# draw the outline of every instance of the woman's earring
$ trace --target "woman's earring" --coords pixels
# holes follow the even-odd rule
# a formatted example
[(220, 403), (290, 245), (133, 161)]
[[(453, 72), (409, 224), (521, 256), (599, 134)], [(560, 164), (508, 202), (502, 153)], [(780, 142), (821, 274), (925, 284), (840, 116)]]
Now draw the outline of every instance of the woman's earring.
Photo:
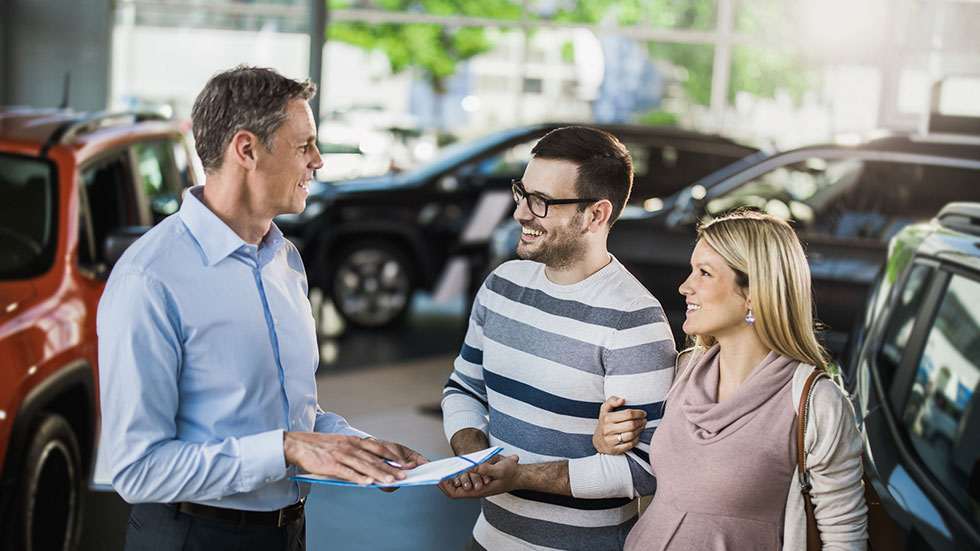
[(745, 321), (750, 325), (754, 324), (755, 320), (755, 319), (752, 313), (751, 309), (750, 307), (748, 313), (745, 317)]

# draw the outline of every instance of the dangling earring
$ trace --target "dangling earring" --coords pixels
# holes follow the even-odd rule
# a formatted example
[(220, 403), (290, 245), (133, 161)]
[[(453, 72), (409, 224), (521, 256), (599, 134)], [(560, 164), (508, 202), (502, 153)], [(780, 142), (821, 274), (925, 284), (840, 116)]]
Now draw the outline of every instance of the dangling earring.
[(754, 324), (755, 320), (755, 319), (752, 313), (751, 309), (750, 307), (748, 313), (745, 317), (745, 321), (750, 325)]

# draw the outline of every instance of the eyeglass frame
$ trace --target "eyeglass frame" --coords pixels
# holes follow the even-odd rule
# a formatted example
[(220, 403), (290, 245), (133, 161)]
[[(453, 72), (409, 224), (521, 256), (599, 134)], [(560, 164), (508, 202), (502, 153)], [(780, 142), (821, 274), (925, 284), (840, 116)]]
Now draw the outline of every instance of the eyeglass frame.
[[(511, 181), (512, 193), (515, 204), (519, 205), (521, 200), (531, 197), (535, 197), (544, 203), (544, 214), (540, 215), (532, 209), (530, 201), (528, 201), (528, 211), (536, 217), (541, 218), (547, 217), (549, 206), (554, 205), (592, 203), (600, 201), (602, 199), (588, 199), (584, 198), (564, 199), (548, 199), (539, 194), (531, 192), (527, 192), (522, 180), (518, 178)], [(520, 197), (517, 196), (520, 192)]]

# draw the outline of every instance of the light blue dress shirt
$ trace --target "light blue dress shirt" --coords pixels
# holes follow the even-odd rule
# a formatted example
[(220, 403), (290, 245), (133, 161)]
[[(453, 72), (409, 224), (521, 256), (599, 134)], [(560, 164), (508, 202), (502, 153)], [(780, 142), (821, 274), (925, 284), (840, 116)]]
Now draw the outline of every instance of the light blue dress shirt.
[(179, 212), (158, 224), (129, 248), (113, 269), (97, 311), (102, 428), (100, 453), (106, 456), (114, 489), (129, 503), (190, 501), (221, 507), (252, 510), (274, 510), (294, 503), (309, 493), (309, 484), (289, 481), (296, 467), (286, 468), (283, 447), (283, 431), (310, 431), (369, 436), (349, 426), (342, 417), (321, 411), (317, 403), (315, 373), (318, 363), (318, 350), (304, 267), (299, 253), (273, 223), (259, 247), (246, 243), (199, 200), (203, 185), (188, 192)]

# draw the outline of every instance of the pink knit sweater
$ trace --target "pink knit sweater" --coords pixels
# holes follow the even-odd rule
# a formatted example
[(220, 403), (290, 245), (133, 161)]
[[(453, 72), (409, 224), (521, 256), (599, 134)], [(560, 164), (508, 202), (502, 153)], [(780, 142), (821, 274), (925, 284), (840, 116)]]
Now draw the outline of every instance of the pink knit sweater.
[(657, 493), (651, 505), (629, 535), (625, 550), (778, 550), (782, 548), (784, 508), (796, 461), (796, 418), (792, 397), (792, 380), (799, 362), (771, 352), (727, 401), (717, 403), (719, 372), (719, 349), (716, 344), (685, 374), (669, 397), (664, 416), (650, 443), (650, 460), (658, 482)]

